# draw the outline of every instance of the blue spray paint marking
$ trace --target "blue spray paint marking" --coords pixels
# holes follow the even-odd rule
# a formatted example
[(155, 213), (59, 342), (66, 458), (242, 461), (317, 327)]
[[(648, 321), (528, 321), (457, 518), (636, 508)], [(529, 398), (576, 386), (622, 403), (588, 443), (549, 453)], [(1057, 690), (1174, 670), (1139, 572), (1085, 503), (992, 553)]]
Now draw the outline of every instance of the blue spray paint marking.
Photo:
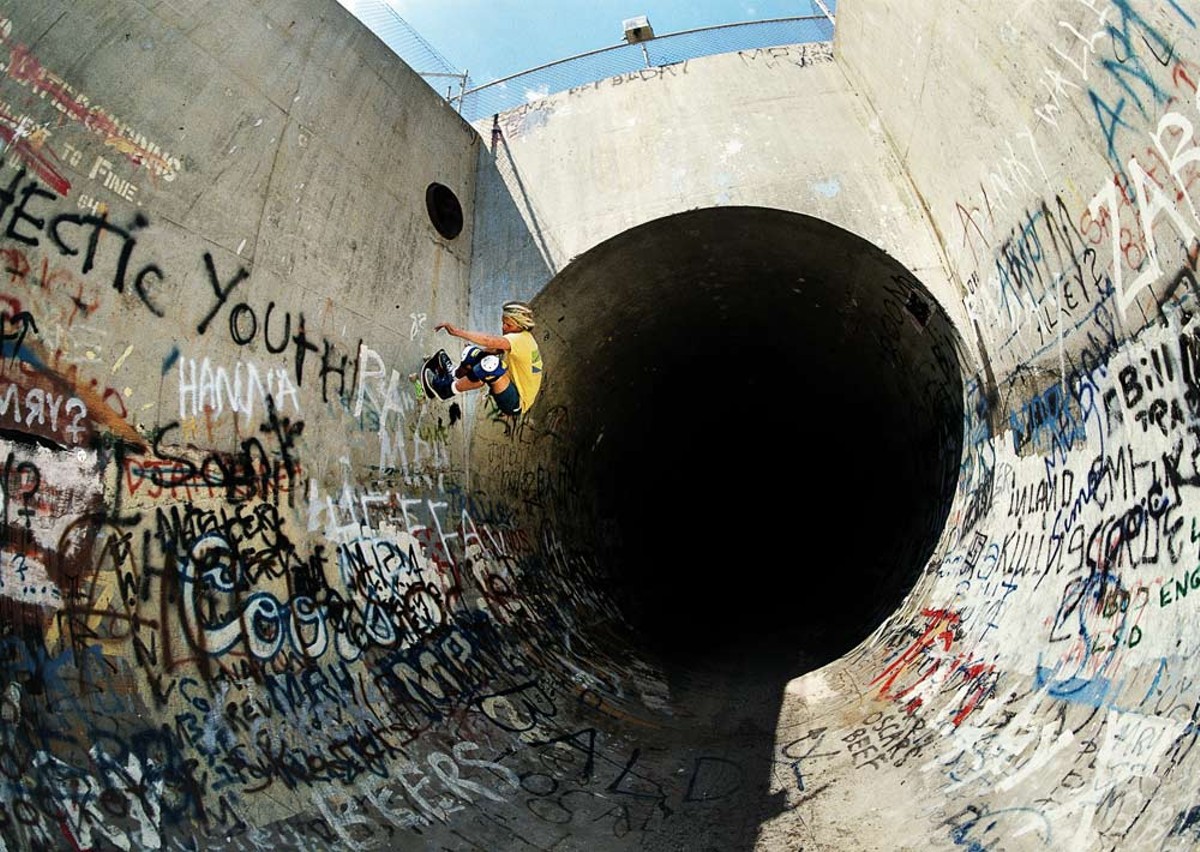
[[(1113, 681), (1103, 676), (1114, 664), (1119, 647), (1126, 641), (1128, 613), (1123, 610), (1115, 626), (1105, 626), (1097, 632), (1088, 622), (1090, 613), (1100, 613), (1107, 594), (1124, 591), (1120, 579), (1105, 567), (1098, 567), (1087, 577), (1070, 582), (1066, 588), (1051, 630), (1051, 639), (1072, 620), (1078, 625), (1075, 634), (1083, 645), (1083, 653), (1073, 673), (1060, 677), (1061, 662), (1052, 668), (1038, 664), (1035, 679), (1038, 689), (1046, 688), (1049, 695), (1073, 703), (1099, 708), (1111, 689)], [(1111, 633), (1115, 640), (1105, 649), (1097, 654), (1093, 640), (1094, 635)], [(1080, 674), (1090, 669), (1096, 670), (1086, 677)], [(1111, 554), (1105, 554), (1106, 561)]]
[(820, 195), (826, 198), (833, 198), (839, 194), (840, 190), (840, 183), (835, 177), (828, 180), (812, 184), (814, 190)]
[(1039, 691), (1046, 689), (1047, 695), (1073, 703), (1095, 708), (1102, 707), (1112, 684), (1107, 678), (1097, 677), (1089, 679), (1074, 677), (1064, 680), (1055, 680), (1056, 671), (1048, 667), (1038, 666), (1035, 678), (1035, 689)]
[(963, 847), (969, 852), (988, 852), (997, 848), (997, 844), (1012, 837), (1018, 831), (1023, 834), (1033, 830), (1045, 846), (1050, 845), (1052, 838), (1051, 826), (1045, 815), (1035, 808), (1018, 806), (994, 811), (978, 811), (973, 807), (968, 809), (976, 814), (971, 819), (952, 828), (950, 835), (955, 845)]
[(1174, 10), (1184, 19), (1187, 24), (1193, 28), (1195, 28), (1195, 21), (1177, 4), (1176, 0), (1168, 0), (1169, 3)]
[(23, 345), (13, 351), (13, 347), (4, 344), (0, 344), (0, 359), (7, 360), (18, 361), (32, 366), (43, 371), (47, 369), (45, 364), (38, 356)]
[(1077, 418), (1072, 408), (1073, 397), (1064, 394), (1060, 385), (1052, 385), (1041, 394), (1037, 394), (1021, 405), (1020, 411), (1011, 411), (1009, 415), (1014, 451), (1019, 452), (1026, 443), (1043, 453), (1052, 450), (1058, 441), (1068, 450), (1078, 442), (1086, 440), (1086, 429), (1081, 419)]
[[(1098, 63), (1116, 85), (1129, 96), (1144, 119), (1150, 119), (1145, 103), (1133, 84), (1140, 84), (1158, 105), (1170, 102), (1171, 96), (1156, 83), (1151, 74), (1151, 69), (1138, 53), (1138, 47), (1144, 44), (1158, 66), (1166, 69), (1175, 53), (1175, 48), (1159, 30), (1133, 9), (1129, 0), (1110, 0), (1119, 18), (1118, 22), (1108, 22), (1106, 27), (1116, 59), (1103, 59)], [(1134, 198), (1125, 166), (1117, 152), (1116, 137), (1119, 128), (1134, 129), (1122, 116), (1128, 101), (1124, 95), (1111, 106), (1093, 89), (1087, 92), (1097, 121), (1106, 139), (1108, 158), (1124, 194), (1130, 199)], [(1171, 5), (1193, 29), (1196, 23), (1171, 0)]]
[(165, 375), (171, 368), (179, 358), (180, 354), (178, 347), (172, 347), (163, 361), (162, 365), (161, 374)]

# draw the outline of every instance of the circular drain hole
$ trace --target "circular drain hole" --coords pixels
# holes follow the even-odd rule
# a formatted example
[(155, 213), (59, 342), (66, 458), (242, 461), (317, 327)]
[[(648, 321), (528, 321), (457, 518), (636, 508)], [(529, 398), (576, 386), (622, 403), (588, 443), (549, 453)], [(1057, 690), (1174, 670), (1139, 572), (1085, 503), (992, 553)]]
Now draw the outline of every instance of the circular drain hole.
[(462, 230), (464, 221), (462, 207), (456, 196), (448, 187), (435, 182), (430, 184), (426, 192), (426, 204), (428, 214), (433, 225), (440, 235), (447, 239), (454, 239)]

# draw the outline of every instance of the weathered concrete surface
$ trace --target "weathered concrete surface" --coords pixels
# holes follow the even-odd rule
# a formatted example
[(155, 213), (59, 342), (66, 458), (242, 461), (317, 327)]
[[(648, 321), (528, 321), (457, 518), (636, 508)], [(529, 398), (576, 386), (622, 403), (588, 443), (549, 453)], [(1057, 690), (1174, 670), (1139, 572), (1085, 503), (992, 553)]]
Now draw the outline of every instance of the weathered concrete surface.
[[(1196, 630), (1197, 342), (1195, 335), (1197, 16), (1180, 3), (1125, 0), (974, 9), (951, 1), (841, 3), (837, 43), (715, 57), (562, 93), (471, 128), (333, 2), (104, 2), (0, 6), (0, 248), (4, 261), (0, 378), (3, 535), (0, 566), (0, 847), (7, 849), (1181, 849), (1195, 846)], [(419, 398), (406, 375), (438, 344), (437, 320), (492, 325), (501, 300), (532, 298), (549, 369), (542, 399), (515, 429), (494, 421), (478, 399), (459, 412)], [(467, 211), (464, 233), (445, 240), (425, 216), (430, 183), (449, 186)]]

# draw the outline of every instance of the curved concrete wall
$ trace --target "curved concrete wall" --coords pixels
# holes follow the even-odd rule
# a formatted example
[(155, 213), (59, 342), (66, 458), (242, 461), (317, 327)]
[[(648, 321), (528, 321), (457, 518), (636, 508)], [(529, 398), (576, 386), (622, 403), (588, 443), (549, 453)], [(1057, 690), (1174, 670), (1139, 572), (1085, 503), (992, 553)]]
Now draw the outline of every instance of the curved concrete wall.
[[(565, 92), (471, 128), (334, 3), (120, 2), (17, 4), (0, 23), (3, 255), (0, 445), (4, 449), (0, 725), (0, 845), (5, 848), (888, 849), (1188, 848), (1196, 843), (1194, 646), (1197, 345), (1194, 328), (1199, 21), (1182, 3), (1109, 0), (979, 10), (953, 1), (842, 3), (836, 43), (712, 57)], [(502, 424), (475, 398), (455, 410), (420, 398), (407, 374), (444, 339), (431, 331), (441, 319), (491, 328), (501, 300), (532, 298), (549, 367), (543, 400), (520, 424)], [(449, 186), (468, 212), (463, 234), (446, 240), (426, 217), (426, 187)]]
[(546, 278), (595, 245), (634, 226), (690, 209), (746, 205), (806, 213), (850, 231), (897, 258), (962, 322), (959, 299), (947, 278), (939, 243), (929, 229), (920, 200), (907, 183), (881, 125), (866, 110), (864, 100), (850, 89), (829, 44), (808, 44), (716, 56), (608, 79), (543, 99), (476, 125), (487, 143), (481, 155), (476, 252), (490, 263), (476, 263), (472, 275), (473, 292), (485, 296), (495, 287), (536, 293)]

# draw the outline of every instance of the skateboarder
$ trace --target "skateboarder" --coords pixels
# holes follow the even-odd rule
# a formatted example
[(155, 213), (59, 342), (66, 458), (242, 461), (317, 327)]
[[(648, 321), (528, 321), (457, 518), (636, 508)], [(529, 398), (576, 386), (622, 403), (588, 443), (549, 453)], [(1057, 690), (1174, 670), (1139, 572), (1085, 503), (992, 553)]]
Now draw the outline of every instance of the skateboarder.
[(539, 391), (543, 375), (543, 363), (537, 343), (530, 331), (536, 326), (533, 313), (527, 303), (512, 301), (502, 306), (501, 335), (461, 329), (449, 323), (439, 323), (434, 330), (442, 330), (469, 343), (463, 352), (463, 359), (452, 375), (445, 374), (434, 377), (431, 382), (438, 396), (445, 398), (487, 386), (500, 410), (513, 416), (530, 411)]

